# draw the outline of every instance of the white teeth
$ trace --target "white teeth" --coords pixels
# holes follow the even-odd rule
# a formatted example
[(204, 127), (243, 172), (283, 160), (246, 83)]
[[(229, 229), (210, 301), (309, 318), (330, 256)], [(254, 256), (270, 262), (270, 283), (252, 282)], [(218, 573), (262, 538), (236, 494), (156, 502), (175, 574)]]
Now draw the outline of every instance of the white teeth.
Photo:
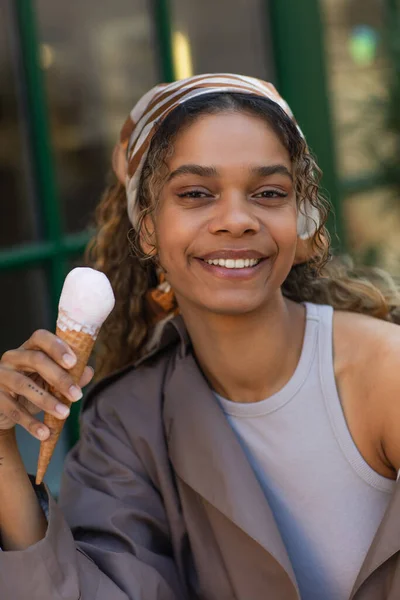
[(220, 266), (231, 269), (240, 269), (244, 268), (253, 267), (259, 263), (261, 259), (225, 259), (219, 258), (221, 259), (216, 259), (206, 260), (207, 264), (213, 265)]

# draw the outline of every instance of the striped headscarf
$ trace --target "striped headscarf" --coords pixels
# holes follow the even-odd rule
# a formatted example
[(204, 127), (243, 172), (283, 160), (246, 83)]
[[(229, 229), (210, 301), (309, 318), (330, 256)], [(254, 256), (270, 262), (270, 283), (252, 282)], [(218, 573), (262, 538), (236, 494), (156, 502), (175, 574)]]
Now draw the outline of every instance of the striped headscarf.
[[(137, 200), (138, 187), (142, 171), (148, 152), (152, 138), (159, 124), (178, 106), (193, 98), (203, 95), (218, 92), (230, 93), (235, 92), (246, 93), (267, 98), (274, 102), (295, 122), (294, 116), (289, 107), (272, 84), (255, 78), (233, 74), (218, 73), (195, 76), (168, 84), (161, 84), (148, 91), (137, 103), (132, 110), (121, 131), (120, 140), (114, 152), (113, 163), (114, 169), (120, 180), (125, 180), (128, 214), (133, 227), (137, 227), (139, 211)], [(312, 237), (318, 227), (319, 221), (318, 212), (306, 199), (299, 208), (297, 231), (300, 238), (305, 239)], [(304, 140), (304, 136), (296, 122), (297, 129)]]

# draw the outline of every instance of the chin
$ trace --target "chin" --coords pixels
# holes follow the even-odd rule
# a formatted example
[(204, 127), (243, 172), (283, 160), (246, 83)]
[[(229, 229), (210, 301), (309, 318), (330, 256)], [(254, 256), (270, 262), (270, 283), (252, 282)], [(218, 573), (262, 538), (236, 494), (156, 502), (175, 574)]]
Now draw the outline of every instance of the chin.
[(265, 298), (259, 301), (253, 296), (252, 298), (228, 298), (210, 301), (211, 302), (202, 302), (203, 307), (209, 312), (220, 315), (231, 316), (235, 316), (246, 315), (260, 311), (268, 302)]

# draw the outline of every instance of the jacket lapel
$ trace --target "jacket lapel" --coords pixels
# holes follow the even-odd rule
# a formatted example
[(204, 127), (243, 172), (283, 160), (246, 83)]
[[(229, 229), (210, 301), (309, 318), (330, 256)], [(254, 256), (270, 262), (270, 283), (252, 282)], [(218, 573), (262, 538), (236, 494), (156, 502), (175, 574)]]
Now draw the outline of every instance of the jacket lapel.
[[(175, 366), (164, 388), (164, 417), (170, 458), (177, 475), (189, 486), (246, 533), (263, 552), (268, 552), (284, 570), (297, 591), (295, 577), (285, 548), (270, 508), (263, 492), (235, 434), (226, 419), (220, 407), (191, 354), (188, 354), (177, 359)], [(266, 575), (255, 572), (251, 577), (261, 577)]]
[(398, 480), (395, 490), (385, 514), (372, 543), (356, 580), (350, 599), (354, 598), (358, 590), (371, 574), (392, 556), (400, 551), (400, 480)]

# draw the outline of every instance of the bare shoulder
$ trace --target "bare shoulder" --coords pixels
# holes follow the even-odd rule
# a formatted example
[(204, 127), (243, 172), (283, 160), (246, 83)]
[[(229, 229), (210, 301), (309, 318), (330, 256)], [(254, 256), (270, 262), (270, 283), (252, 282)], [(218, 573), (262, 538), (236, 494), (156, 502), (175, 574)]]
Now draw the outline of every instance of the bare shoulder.
[(397, 471), (400, 467), (400, 326), (392, 323), (360, 314), (338, 311), (334, 311), (334, 334), (335, 371), (338, 387), (343, 397), (344, 410), (356, 430), (370, 438), (364, 440), (366, 447), (369, 443), (376, 447), (381, 460)]
[(346, 364), (341, 364), (340, 358), (344, 359), (354, 367), (361, 369), (368, 367), (376, 374), (380, 371), (387, 373), (396, 364), (400, 382), (400, 326), (389, 322), (362, 314), (340, 311), (334, 311), (334, 343), (338, 356), (340, 367), (345, 368)]

